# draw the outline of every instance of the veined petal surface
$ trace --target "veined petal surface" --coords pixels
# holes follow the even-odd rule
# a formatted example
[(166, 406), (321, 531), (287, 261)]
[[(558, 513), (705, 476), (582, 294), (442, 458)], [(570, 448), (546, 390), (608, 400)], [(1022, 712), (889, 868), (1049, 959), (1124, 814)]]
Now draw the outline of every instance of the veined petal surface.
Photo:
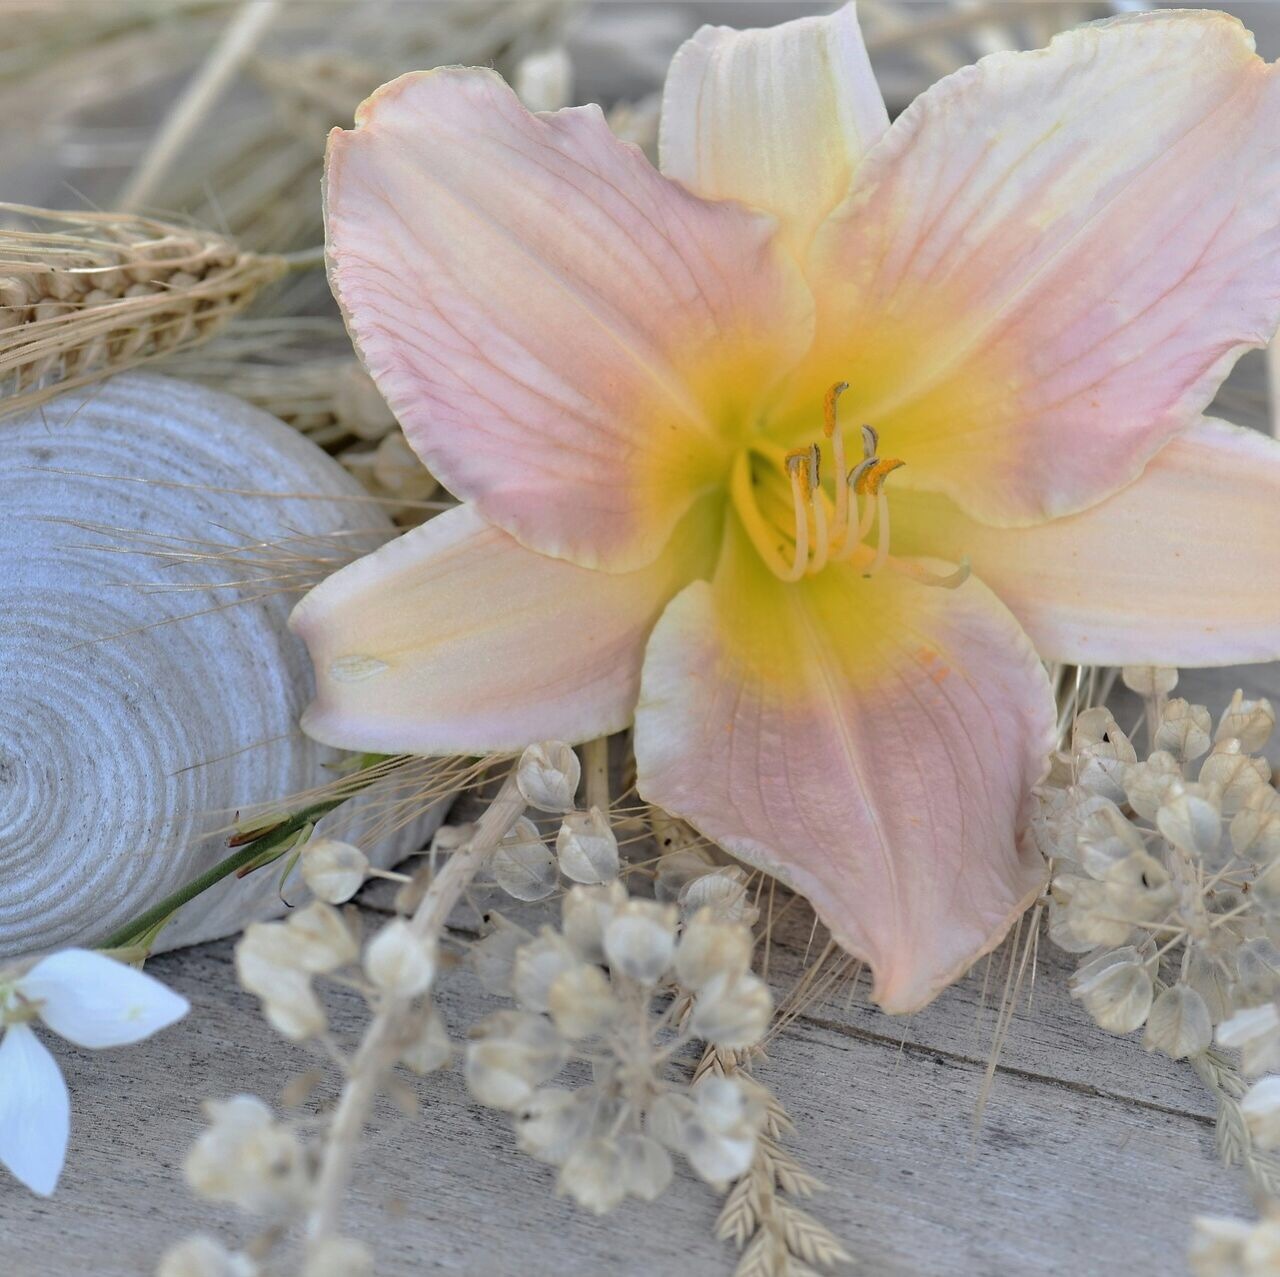
[(676, 52), (664, 88), (660, 137), (661, 169), (707, 199), (736, 199), (777, 215), (792, 246), (802, 254), (817, 227), (847, 193), (858, 162), (889, 126), (888, 114), (865, 49), (853, 3), (828, 16), (808, 16), (757, 31), (705, 26)]
[(842, 410), (879, 428), (885, 451), (908, 462), (898, 483), (943, 490), (971, 514), (990, 523), (1025, 524), (1085, 508), (1133, 479), (1163, 443), (1196, 420), (1241, 350), (1268, 341), (1280, 314), (1280, 73), (1254, 55), (1251, 37), (1235, 18), (1216, 12), (1165, 12), (1109, 20), (1061, 34), (1044, 51), (992, 55), (934, 85), (901, 116), (859, 169), (855, 192), (815, 239), (810, 277), (819, 293), (819, 352), (796, 402), (807, 407), (826, 383), (850, 381)]
[(343, 748), (435, 754), (515, 750), (547, 737), (576, 742), (622, 729), (629, 723), (638, 691), (644, 643), (665, 602), (698, 573), (710, 570), (714, 548), (705, 513), (695, 508), (657, 562), (627, 574), (596, 571), (531, 551), (463, 505), (436, 518), (329, 577), (299, 602), (290, 624), (307, 641), (316, 673), (316, 698), (302, 719), (308, 735)]
[(69, 1134), (70, 1104), (66, 1085), (55, 1059), (27, 1024), (15, 1024), (6, 1029), (0, 1042), (0, 1162), (22, 1183), (37, 1195), (48, 1196), (54, 1191), (64, 1163)]
[(812, 300), (797, 271), (774, 246), (775, 221), (737, 206), (704, 202), (659, 174), (636, 148), (618, 141), (595, 106), (531, 116), (497, 75), (483, 70), (443, 69), (400, 77), (361, 106), (354, 131), (332, 133), (327, 157), (326, 224), (331, 281), (363, 359), (421, 458), (451, 490), (529, 547), (592, 567), (628, 570), (653, 561), (695, 496), (721, 479), (731, 440), (745, 428), (760, 395), (808, 348), (812, 333)]
[(1206, 419), (1166, 444), (1135, 482), (1084, 512), (1030, 528), (994, 528), (969, 518), (947, 498), (904, 491), (895, 495), (896, 544), (921, 555), (970, 556), (975, 571), (1016, 615), (1045, 659), (1086, 664), (1150, 664), (1193, 667), (1280, 659), (1280, 443), (1260, 433)]
[(635, 745), (640, 795), (682, 818), (744, 860), (776, 875), (806, 896), (840, 945), (872, 966), (875, 998), (886, 1010), (905, 1013), (924, 1004), (998, 941), (1043, 883), (1044, 864), (1018, 837), (1028, 790), (1042, 775), (1052, 741), (1054, 706), (1044, 669), (1014, 619), (980, 582), (971, 579), (957, 591), (930, 588), (887, 572), (869, 581), (845, 564), (795, 586), (784, 585), (762, 568), (754, 552), (731, 540), (713, 583), (693, 582), (666, 609), (649, 642), (636, 718)]
[(82, 949), (66, 949), (42, 959), (20, 980), (22, 994), (37, 1004), (43, 1023), (60, 1036), (82, 1047), (101, 1048), (135, 1043), (176, 1022), (190, 1010), (187, 1000), (153, 977), (99, 953)]

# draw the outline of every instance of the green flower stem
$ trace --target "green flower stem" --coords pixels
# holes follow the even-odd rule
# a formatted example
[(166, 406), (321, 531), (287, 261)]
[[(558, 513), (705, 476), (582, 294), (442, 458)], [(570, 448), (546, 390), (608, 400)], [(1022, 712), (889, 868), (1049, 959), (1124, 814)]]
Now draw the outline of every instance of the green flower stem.
[[(341, 795), (309, 806), (268, 830), (262, 836), (243, 846), (104, 939), (95, 947), (105, 950), (120, 950), (143, 946), (148, 952), (162, 928), (179, 908), (226, 877), (241, 870), (262, 867), (287, 852), (303, 829), (388, 773), (384, 769), (363, 779), (358, 773), (345, 784)], [(363, 771), (375, 768), (385, 760), (378, 755)]]

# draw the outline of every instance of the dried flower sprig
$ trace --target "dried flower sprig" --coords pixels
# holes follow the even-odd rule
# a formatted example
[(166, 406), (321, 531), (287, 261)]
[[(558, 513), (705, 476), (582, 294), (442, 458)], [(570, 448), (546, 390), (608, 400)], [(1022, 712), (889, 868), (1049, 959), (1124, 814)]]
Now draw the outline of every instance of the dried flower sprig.
[[(1272, 786), (1270, 764), (1259, 754), (1275, 727), (1276, 713), (1267, 699), (1247, 700), (1238, 690), (1215, 724), (1208, 708), (1171, 696), (1177, 685), (1176, 670), (1136, 667), (1123, 670), (1124, 683), (1144, 699), (1148, 753), (1143, 759), (1108, 709), (1096, 706), (1080, 713), (1039, 797), (1031, 832), (1054, 865), (1049, 901), (1050, 936), (1061, 947), (1082, 956), (1070, 990), (1100, 1027), (1119, 1034), (1143, 1030), (1146, 1048), (1188, 1061), (1216, 1098), (1217, 1151), (1224, 1164), (1243, 1167), (1256, 1194), (1274, 1210), (1280, 1194), (1280, 1076), (1266, 1076), (1250, 1085), (1245, 1078), (1280, 1072), (1280, 793)], [(1197, 1277), (1249, 1277), (1275, 1271), (1277, 1225), (1207, 1218), (1198, 1222), (1190, 1260)], [(1240, 1052), (1239, 1070), (1222, 1049)]]
[[(505, 925), (477, 945), (474, 954), (490, 986), (506, 987), (520, 1009), (495, 1013), (475, 1028), (466, 1056), (467, 1082), (480, 1102), (513, 1113), (522, 1150), (559, 1169), (558, 1190), (598, 1215), (611, 1210), (629, 1195), (653, 1201), (671, 1181), (673, 1152), (681, 1153), (703, 1179), (724, 1184), (747, 1172), (766, 1116), (758, 1091), (741, 1079), (704, 1071), (689, 1084), (672, 1076), (681, 1054), (697, 1039), (728, 1049), (748, 1047), (763, 1038), (773, 1011), (768, 988), (749, 970), (753, 939), (748, 928), (703, 907), (680, 928), (678, 907), (630, 896), (617, 881), (603, 887), (574, 886), (564, 898), (560, 931), (544, 928), (536, 938)], [(591, 1082), (572, 1090), (550, 1084), (573, 1061), (591, 1065)]]
[[(260, 998), (267, 1019), (283, 1036), (297, 1042), (315, 1042), (340, 1064), (345, 1082), (318, 1141), (305, 1146), (258, 1101), (248, 1096), (210, 1109), (213, 1126), (189, 1157), (186, 1170), (192, 1186), (207, 1196), (275, 1216), (302, 1216), (305, 1221), (305, 1272), (353, 1274), (372, 1270), (367, 1247), (340, 1234), (340, 1214), (357, 1148), (375, 1095), (385, 1087), (397, 1091), (392, 1072), (398, 1063), (425, 1074), (449, 1059), (449, 1041), (430, 999), (445, 918), (528, 806), (527, 792), (571, 790), (576, 780), (556, 775), (547, 762), (573, 755), (553, 742), (526, 752), (520, 766), (512, 769), (467, 838), (426, 885), (410, 917), (395, 916), (362, 945), (347, 916), (328, 903), (318, 900), (282, 922), (251, 925), (235, 949), (239, 982)], [(313, 985), (327, 979), (363, 994), (372, 1013), (357, 1049), (347, 1055), (329, 1035), (325, 1008)], [(330, 878), (365, 870), (346, 848), (347, 856), (324, 866)], [(320, 882), (325, 873), (306, 869), (307, 855), (326, 854), (324, 844), (301, 852), (305, 873)], [(180, 1248), (165, 1258), (171, 1269), (186, 1258)], [(193, 1238), (181, 1244), (190, 1250), (215, 1244)]]
[(0, 389), (5, 413), (26, 409), (62, 391), (206, 340), (289, 268), (285, 258), (244, 252), (232, 241), (207, 231), (125, 214), (57, 211), (0, 203), (0, 216), (19, 219), (35, 229), (0, 228)]

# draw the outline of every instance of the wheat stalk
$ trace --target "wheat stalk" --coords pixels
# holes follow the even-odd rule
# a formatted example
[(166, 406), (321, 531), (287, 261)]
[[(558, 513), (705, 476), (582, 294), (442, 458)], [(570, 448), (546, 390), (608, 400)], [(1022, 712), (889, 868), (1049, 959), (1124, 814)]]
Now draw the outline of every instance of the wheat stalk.
[(65, 390), (206, 340), (287, 269), (286, 258), (242, 252), (233, 241), (204, 230), (126, 214), (64, 212), (0, 203), (0, 214), (21, 218), (35, 229), (0, 228), (0, 411), (7, 413), (29, 408)]
[(739, 1053), (709, 1047), (695, 1070), (694, 1081), (708, 1074), (736, 1077), (754, 1091), (766, 1114), (751, 1167), (730, 1189), (717, 1221), (716, 1236), (735, 1245), (741, 1253), (734, 1277), (810, 1277), (851, 1262), (852, 1257), (826, 1225), (786, 1198), (807, 1198), (826, 1187), (781, 1147), (781, 1140), (793, 1126), (780, 1100), (765, 1085), (741, 1071)]

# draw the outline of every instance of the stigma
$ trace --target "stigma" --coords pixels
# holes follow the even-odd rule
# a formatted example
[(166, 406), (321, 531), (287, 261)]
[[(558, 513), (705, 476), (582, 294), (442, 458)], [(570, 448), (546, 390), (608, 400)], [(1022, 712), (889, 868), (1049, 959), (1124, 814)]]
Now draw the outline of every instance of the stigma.
[[(886, 484), (891, 475), (905, 464), (901, 459), (880, 456), (878, 431), (865, 423), (859, 430), (862, 458), (849, 467), (843, 430), (838, 414), (839, 398), (849, 385), (842, 381), (830, 386), (823, 399), (823, 439), (830, 448), (833, 475), (832, 492), (829, 496), (822, 480), (823, 450), (819, 442), (784, 454), (781, 465), (790, 491), (793, 524), (789, 552), (785, 540), (779, 545), (779, 531), (762, 516), (755, 495), (749, 461), (745, 453), (740, 456), (732, 478), (732, 496), (746, 530), (765, 565), (780, 579), (791, 584), (820, 572), (831, 562), (859, 562), (866, 578), (874, 577), (887, 568), (926, 585), (957, 589), (971, 574), (967, 555), (955, 571), (944, 575), (890, 555), (890, 512)], [(875, 531), (874, 549), (867, 543)]]

